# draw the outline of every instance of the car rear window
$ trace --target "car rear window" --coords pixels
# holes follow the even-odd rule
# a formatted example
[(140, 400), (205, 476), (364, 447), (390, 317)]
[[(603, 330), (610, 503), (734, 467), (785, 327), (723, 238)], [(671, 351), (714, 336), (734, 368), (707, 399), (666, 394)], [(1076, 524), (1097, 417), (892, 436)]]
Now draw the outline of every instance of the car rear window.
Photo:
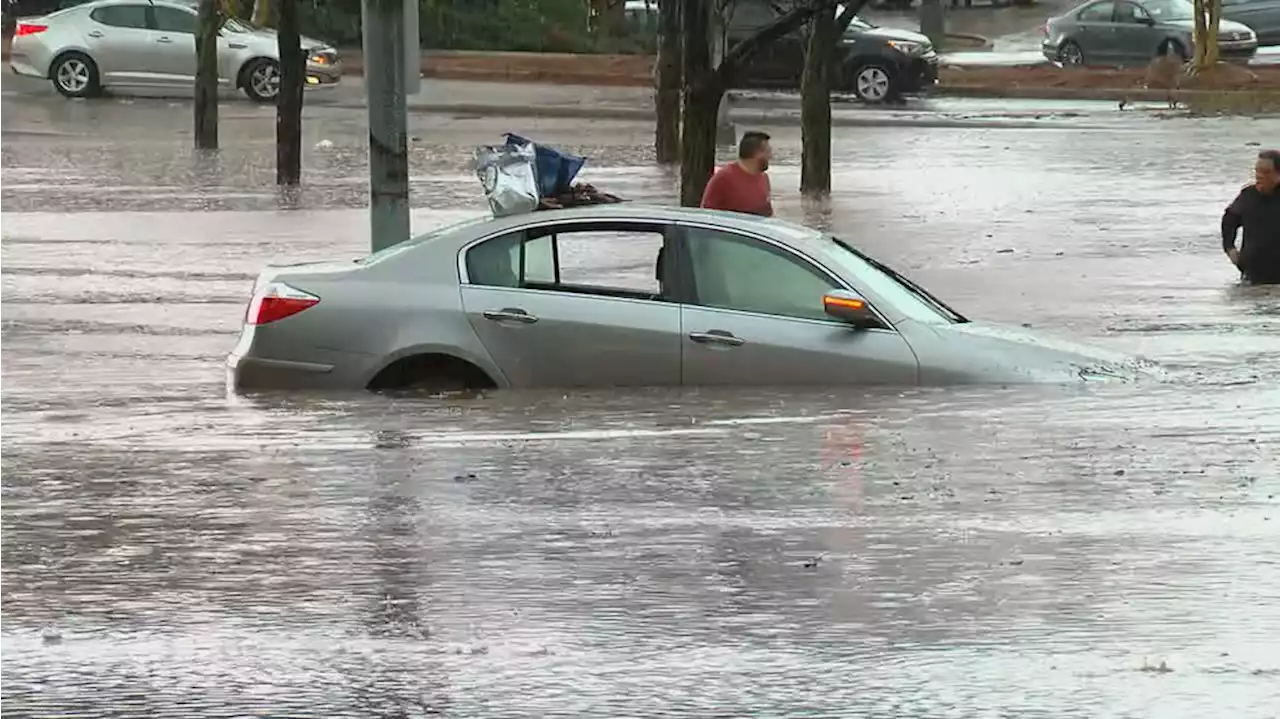
[(91, 12), (90, 17), (101, 24), (114, 27), (143, 29), (147, 29), (146, 6), (142, 5), (112, 5), (95, 9)]

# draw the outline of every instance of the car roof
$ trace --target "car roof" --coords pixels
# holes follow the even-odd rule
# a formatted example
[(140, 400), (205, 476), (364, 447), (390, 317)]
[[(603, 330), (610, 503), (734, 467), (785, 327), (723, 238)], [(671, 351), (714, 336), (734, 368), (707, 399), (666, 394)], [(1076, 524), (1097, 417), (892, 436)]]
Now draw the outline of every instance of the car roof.
[(485, 233), (564, 221), (619, 221), (708, 224), (749, 233), (765, 234), (773, 238), (799, 243), (816, 240), (823, 235), (816, 230), (789, 221), (727, 211), (622, 202), (563, 209), (545, 210), (494, 218), (480, 226)]

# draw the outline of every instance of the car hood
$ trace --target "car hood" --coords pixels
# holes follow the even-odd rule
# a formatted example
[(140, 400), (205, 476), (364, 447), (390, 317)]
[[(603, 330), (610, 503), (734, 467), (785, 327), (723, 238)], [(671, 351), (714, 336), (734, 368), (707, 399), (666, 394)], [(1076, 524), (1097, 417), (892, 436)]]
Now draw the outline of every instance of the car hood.
[[(1247, 26), (1238, 22), (1228, 20), (1224, 18), (1220, 20), (1219, 31), (1220, 37), (1227, 34), (1248, 34), (1252, 30)], [(1184, 20), (1173, 20), (1162, 23), (1162, 25), (1179, 29), (1189, 33), (1194, 31), (1194, 19), (1189, 18)]]
[(872, 38), (884, 40), (892, 40), (913, 42), (925, 45), (932, 44), (928, 37), (918, 32), (903, 29), (884, 27), (876, 27), (868, 30), (855, 30), (848, 33), (844, 36), (843, 41), (849, 43), (859, 39)]
[(1019, 328), (978, 322), (969, 322), (935, 327), (937, 344), (918, 353), (921, 362), (922, 382), (933, 383), (976, 381), (987, 382), (1041, 382), (1085, 380), (1114, 380), (1129, 381), (1164, 377), (1164, 372), (1154, 363), (1120, 353)]
[[(253, 38), (261, 40), (268, 40), (272, 43), (278, 43), (278, 34), (275, 29), (267, 28), (255, 28), (251, 35)], [(300, 36), (300, 45), (303, 50), (311, 51), (329, 47), (328, 43), (312, 38), (305, 36)]]

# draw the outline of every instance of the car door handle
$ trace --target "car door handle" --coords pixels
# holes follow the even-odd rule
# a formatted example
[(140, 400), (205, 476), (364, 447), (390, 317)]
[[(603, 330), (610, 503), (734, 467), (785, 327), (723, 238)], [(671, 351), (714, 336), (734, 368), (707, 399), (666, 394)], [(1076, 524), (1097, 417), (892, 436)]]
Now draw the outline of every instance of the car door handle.
[(157, 41), (157, 42), (162, 43), (172, 43), (171, 39), (167, 37), (160, 37)]
[(94, 30), (87, 33), (88, 37), (99, 38), (104, 37), (101, 31)]
[(228, 49), (244, 49), (248, 46), (244, 44), (236, 42), (228, 43)]
[(504, 308), (500, 310), (486, 310), (482, 313), (485, 318), (494, 321), (512, 321), (527, 324), (531, 324), (537, 322), (538, 318), (519, 308)]
[(718, 330), (710, 330), (706, 332), (693, 332), (688, 335), (692, 341), (702, 344), (719, 344), (734, 347), (743, 345), (746, 341), (726, 331)]

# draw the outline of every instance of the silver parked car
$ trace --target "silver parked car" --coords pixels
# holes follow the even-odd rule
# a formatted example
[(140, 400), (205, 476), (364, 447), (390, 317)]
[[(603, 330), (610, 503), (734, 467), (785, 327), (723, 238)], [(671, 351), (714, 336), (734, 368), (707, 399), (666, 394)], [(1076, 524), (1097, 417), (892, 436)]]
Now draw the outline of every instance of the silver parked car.
[[(1188, 0), (1094, 0), (1048, 20), (1043, 29), (1042, 51), (1047, 58), (1068, 65), (1141, 65), (1150, 62), (1165, 44), (1185, 60), (1192, 56), (1194, 23), (1193, 4)], [(1221, 58), (1247, 61), (1256, 54), (1258, 43), (1256, 34), (1247, 26), (1225, 19), (1219, 25), (1219, 49)]]
[[(196, 71), (195, 35), (198, 27), (197, 6), (190, 2), (159, 0), (99, 0), (57, 11), (44, 17), (23, 19), (17, 23), (11, 47), (10, 68), (19, 75), (50, 79), (57, 90), (66, 97), (91, 97), (105, 87), (192, 87)], [(222, 86), (240, 88), (254, 101), (273, 102), (279, 91), (280, 72), (276, 32), (252, 27), (230, 17), (221, 28), (218, 43), (219, 78)], [(342, 72), (335, 49), (312, 39), (303, 37), (302, 46), (307, 53), (306, 83), (311, 86), (338, 83)]]
[(1247, 26), (1255, 32), (1259, 46), (1280, 45), (1280, 0), (1223, 0), (1223, 17)]
[(474, 220), (440, 229), (355, 261), (269, 268), (257, 279), (239, 342), (227, 359), (231, 389), (422, 387), (432, 389), (677, 385), (791, 385), (1018, 383), (1149, 375), (1144, 362), (1015, 329), (970, 321), (916, 285), (835, 237), (785, 221), (717, 211), (628, 205), (624, 203)]

